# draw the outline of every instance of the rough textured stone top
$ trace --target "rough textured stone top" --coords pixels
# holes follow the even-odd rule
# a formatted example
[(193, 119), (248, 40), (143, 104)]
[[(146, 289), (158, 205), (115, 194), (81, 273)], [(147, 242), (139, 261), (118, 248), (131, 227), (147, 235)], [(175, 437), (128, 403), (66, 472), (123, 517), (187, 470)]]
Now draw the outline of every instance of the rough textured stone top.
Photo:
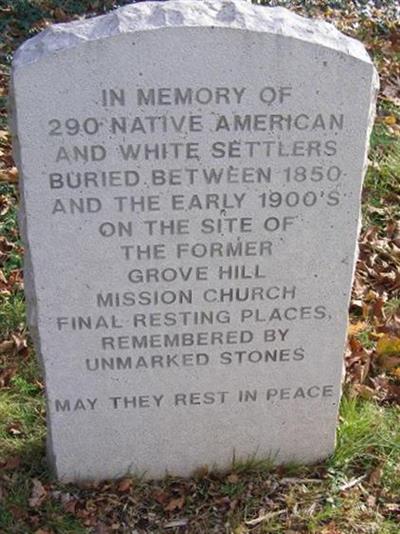
[(334, 49), (366, 62), (371, 61), (364, 47), (360, 42), (342, 34), (332, 25), (323, 21), (310, 20), (299, 16), (284, 8), (271, 8), (252, 4), (243, 0), (199, 0), (194, 5), (193, 1), (183, 0), (171, 0), (167, 2), (147, 2), (125, 6), (103, 16), (74, 22), (54, 25), (27, 41), (19, 48), (14, 57), (14, 67), (38, 61), (49, 54), (78, 46), (84, 42), (107, 38), (130, 32), (169, 27), (176, 28), (181, 26), (190, 27), (219, 27), (255, 31), (261, 31), (293, 38)]

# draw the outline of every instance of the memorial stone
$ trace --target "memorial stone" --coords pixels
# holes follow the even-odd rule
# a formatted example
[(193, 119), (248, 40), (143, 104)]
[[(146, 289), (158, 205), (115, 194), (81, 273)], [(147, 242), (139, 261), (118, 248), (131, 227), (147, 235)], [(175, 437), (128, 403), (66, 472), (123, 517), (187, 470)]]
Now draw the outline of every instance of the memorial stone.
[(12, 118), (16, 159), (20, 170), (23, 208), (20, 219), (26, 247), (25, 278), (30, 327), (43, 368), (48, 402), (48, 453), (59, 479), (69, 481), (114, 478), (137, 473), (152, 477), (187, 475), (200, 466), (228, 468), (233, 459), (269, 458), (275, 462), (315, 462), (333, 453), (343, 366), (343, 352), (359, 222), (360, 196), (377, 83), (374, 68), (362, 44), (344, 35), (327, 23), (304, 19), (282, 8), (267, 8), (239, 0), (170, 1), (133, 4), (99, 17), (52, 26), (23, 44), (14, 57)]

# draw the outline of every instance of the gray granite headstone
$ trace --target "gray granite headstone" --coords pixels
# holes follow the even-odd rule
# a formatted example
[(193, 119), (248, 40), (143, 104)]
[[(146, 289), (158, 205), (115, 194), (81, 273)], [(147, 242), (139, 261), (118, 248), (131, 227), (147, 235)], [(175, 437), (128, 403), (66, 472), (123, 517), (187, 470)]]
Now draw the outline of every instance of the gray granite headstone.
[(13, 61), (13, 113), (15, 154), (22, 177), (22, 227), (26, 248), (25, 280), (31, 331), (43, 366), (48, 402), (48, 449), (58, 477), (63, 480), (99, 479), (137, 473), (159, 478), (166, 473), (187, 475), (200, 466), (227, 468), (233, 459), (270, 458), (276, 462), (314, 462), (331, 454), (334, 448), (349, 297), (355, 260), (362, 180), (377, 83), (374, 68), (363, 46), (324, 22), (304, 19), (282, 8), (267, 8), (240, 1), (170, 1), (133, 4), (96, 18), (53, 26), (21, 45)]

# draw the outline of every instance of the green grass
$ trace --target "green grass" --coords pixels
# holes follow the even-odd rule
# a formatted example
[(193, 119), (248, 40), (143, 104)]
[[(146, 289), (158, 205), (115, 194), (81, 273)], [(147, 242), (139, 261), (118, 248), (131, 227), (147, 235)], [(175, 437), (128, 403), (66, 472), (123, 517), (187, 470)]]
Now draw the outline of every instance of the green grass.
[(0, 336), (4, 338), (8, 337), (10, 333), (16, 330), (20, 330), (24, 328), (26, 323), (26, 313), (24, 297), (22, 293), (18, 292), (9, 296), (0, 294)]
[(24, 388), (25, 393), (21, 392), (21, 382), (24, 379), (19, 378), (10, 390), (0, 393), (0, 446), (1, 456), (5, 457), (15, 455), (30, 456), (30, 451), (42, 448), (43, 437), (45, 432), (44, 423), (44, 415), (43, 398), (31, 384), (28, 391)]
[[(370, 164), (365, 179), (363, 193), (363, 224), (365, 228), (372, 224), (382, 227), (392, 220), (398, 220), (400, 216), (400, 142), (387, 125), (382, 122), (377, 122), (374, 126), (371, 134), (369, 156)], [(378, 101), (378, 117), (393, 116), (397, 118), (398, 123), (400, 120), (400, 109), (389, 101)]]
[(384, 307), (385, 311), (386, 314), (391, 315), (400, 314), (400, 298), (392, 298), (386, 302)]
[[(51, 500), (46, 500), (43, 504), (41, 508), (46, 518), (45, 524), (27, 504), (31, 495), (31, 484), (25, 473), (20, 473), (15, 476), (15, 483), (0, 509), (0, 527), (2, 534), (26, 534), (36, 532), (40, 527), (56, 534), (89, 534), (88, 529), (85, 528), (78, 519), (69, 514), (64, 512), (61, 505)], [(35, 519), (35, 515), (39, 520), (36, 528), (32, 524), (32, 518)], [(28, 523), (32, 526), (27, 527)], [(15, 519), (18, 516), (19, 520)]]
[(371, 224), (383, 227), (391, 220), (399, 220), (400, 216), (400, 141), (396, 139), (385, 124), (378, 123), (374, 127), (371, 135), (369, 156), (370, 164), (366, 175), (363, 192), (363, 224), (365, 228)]
[[(280, 500), (269, 521), (259, 526), (255, 533), (285, 533), (282, 521), (290, 511), (293, 523), (305, 532), (321, 534), (325, 526), (333, 522), (347, 534), (356, 534), (360, 532), (394, 534), (398, 525), (395, 518), (384, 516), (379, 507), (366, 511), (366, 497), (359, 489), (360, 484), (364, 484), (366, 495), (390, 493), (394, 500), (400, 493), (400, 436), (399, 432), (400, 408), (396, 406), (382, 407), (370, 401), (351, 400), (343, 397), (341, 407), (336, 452), (326, 463), (315, 467), (290, 466), (276, 471), (269, 462), (251, 461), (234, 463), (231, 475), (209, 474), (189, 482), (193, 495), (188, 495), (182, 515), (194, 514), (197, 506), (207, 507), (211, 495), (217, 491), (221, 498), (239, 502), (239, 507), (228, 514), (227, 519), (233, 531), (244, 525), (244, 518), (257, 518), (265, 493), (274, 500), (274, 483)], [(42, 398), (39, 389), (32, 390), (28, 381), (18, 378), (13, 381), (11, 390), (0, 398), (0, 450), (21, 456), (22, 465), (14, 475), (0, 518), (0, 532), (26, 533), (27, 518), (15, 519), (9, 510), (21, 509), (29, 512), (28, 502), (31, 495), (31, 478), (38, 478), (46, 485), (51, 479), (44, 458), (44, 439), (45, 429)], [(47, 498), (40, 508), (40, 516), (43, 524), (57, 533), (90, 533), (79, 520), (64, 511), (56, 499)], [(138, 480), (134, 485), (135, 502), (153, 507), (151, 484)], [(99, 494), (97, 489), (90, 491), (60, 485), (60, 489), (90, 499)], [(170, 478), (162, 482), (163, 491), (174, 492), (181, 479)], [(373, 488), (368, 487), (371, 474), (378, 468), (383, 472)], [(10, 425), (19, 428), (20, 434), (12, 436), (9, 431)], [(162, 516), (162, 507), (154, 508), (154, 514)], [(360, 477), (362, 481), (351, 488), (352, 482)], [(214, 516), (210, 509), (207, 513), (208, 520)], [(294, 482), (283, 483), (282, 476)], [(365, 530), (357, 530), (360, 524), (364, 524)]]
[[(18, 195), (14, 186), (0, 182), (0, 210), (2, 204), (1, 199), (4, 198), (8, 200), (8, 209), (0, 215), (0, 236), (6, 240), (11, 249), (5, 262), (1, 267), (5, 277), (8, 277), (13, 270), (20, 269), (22, 268), (22, 243), (18, 231), (17, 216), (18, 210), (17, 206), (18, 202)], [(0, 327), (1, 325), (1, 316), (0, 318)], [(0, 307), (2, 304), (0, 301)]]
[[(348, 477), (357, 476), (357, 473), (366, 473), (379, 466), (383, 466), (383, 475), (389, 481), (398, 483), (400, 488), (400, 406), (380, 406), (374, 402), (345, 398), (342, 398), (340, 418), (341, 422), (337, 434), (337, 444), (335, 454), (329, 463), (331, 469), (336, 473)], [(396, 480), (391, 479), (395, 466), (399, 467)]]
[(375, 346), (375, 342), (371, 339), (372, 329), (373, 328), (366, 328), (366, 329), (360, 332), (356, 335), (356, 339), (360, 342), (365, 349), (371, 349)]
[(246, 473), (256, 473), (261, 471), (263, 472), (267, 472), (272, 470), (274, 466), (274, 460), (270, 458), (260, 459), (253, 456), (246, 459), (238, 459), (234, 457), (232, 460), (232, 464), (231, 468), (232, 472), (237, 474)]

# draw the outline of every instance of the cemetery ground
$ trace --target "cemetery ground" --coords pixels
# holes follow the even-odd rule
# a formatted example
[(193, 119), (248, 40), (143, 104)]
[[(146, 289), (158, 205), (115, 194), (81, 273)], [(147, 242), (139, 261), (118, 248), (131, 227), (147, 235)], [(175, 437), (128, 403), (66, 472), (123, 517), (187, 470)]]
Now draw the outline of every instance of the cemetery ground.
[(380, 8), (347, 2), (309, 1), (274, 2), (308, 16), (323, 18), (336, 24), (343, 32), (361, 39), (373, 57), (379, 71), (381, 83), (363, 198), (363, 225), (359, 242), (360, 251), (350, 308), (350, 318), (345, 356), (346, 374), (335, 455), (314, 467), (274, 466), (267, 461), (250, 460), (243, 464), (233, 459), (229, 472), (215, 473), (205, 467), (188, 479), (169, 477), (157, 482), (146, 482), (138, 478), (84, 485), (63, 485), (56, 482), (46, 467), (44, 386), (27, 331), (23, 291), (22, 258), (23, 252), (17, 228), (18, 174), (12, 159), (6, 109), (10, 63), (13, 52), (21, 42), (53, 22), (68, 21), (83, 15), (99, 14), (116, 6), (113, 1), (55, 0), (1, 0), (0, 5), (1, 56), (0, 79), (0, 305), (0, 532), (48, 534), (87, 533), (234, 533), (397, 534), (400, 530), (400, 58), (400, 34), (393, 3), (381, 2)]

